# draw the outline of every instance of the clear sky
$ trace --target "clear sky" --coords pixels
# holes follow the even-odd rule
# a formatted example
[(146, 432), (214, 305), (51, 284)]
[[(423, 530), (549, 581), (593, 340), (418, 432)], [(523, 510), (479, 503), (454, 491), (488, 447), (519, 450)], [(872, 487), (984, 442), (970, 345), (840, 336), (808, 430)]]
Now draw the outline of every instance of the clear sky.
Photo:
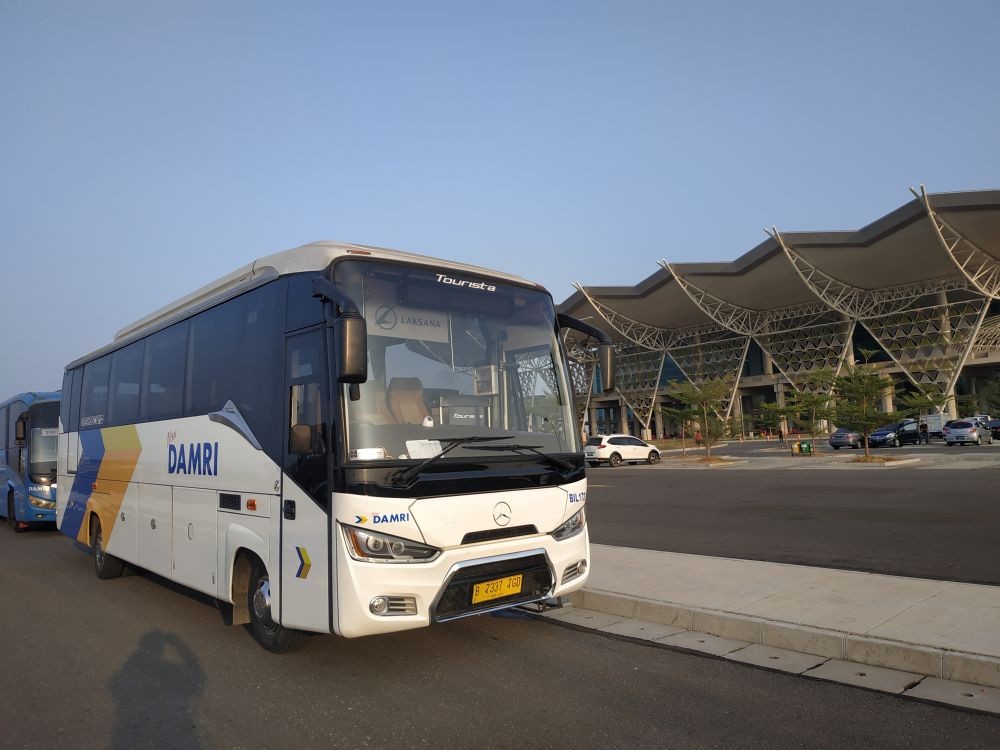
[(58, 388), (64, 364), (110, 341), (116, 329), (256, 257), (323, 238), (374, 244), (494, 267), (541, 281), (560, 302), (572, 293), (570, 282), (632, 285), (656, 270), (655, 261), (731, 260), (755, 246), (772, 223), (785, 230), (851, 229), (864, 225), (909, 200), (908, 186), (924, 182), (932, 192), (1000, 187), (1000, 83), (996, 55), (1000, 8), (996, 0), (822, 2), (584, 2), (577, 0), (410, 2), (0, 0), (0, 279), (4, 345), (0, 352), (0, 400), (19, 390)]

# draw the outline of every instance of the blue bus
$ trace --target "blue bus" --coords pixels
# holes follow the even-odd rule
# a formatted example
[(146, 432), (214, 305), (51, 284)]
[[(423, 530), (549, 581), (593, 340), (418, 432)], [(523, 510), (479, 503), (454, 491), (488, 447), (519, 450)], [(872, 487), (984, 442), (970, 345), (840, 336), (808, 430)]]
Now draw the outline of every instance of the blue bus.
[(0, 404), (0, 491), (0, 514), (15, 531), (20, 532), (37, 523), (54, 523), (56, 519), (56, 470), (59, 424), (60, 392), (30, 392), (16, 395)]

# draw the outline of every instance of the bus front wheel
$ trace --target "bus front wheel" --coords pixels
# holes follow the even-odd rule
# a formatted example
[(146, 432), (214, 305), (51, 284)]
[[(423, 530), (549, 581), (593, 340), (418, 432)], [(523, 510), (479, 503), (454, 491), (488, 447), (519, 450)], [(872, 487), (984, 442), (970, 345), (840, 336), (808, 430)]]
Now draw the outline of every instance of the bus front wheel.
[(105, 548), (102, 529), (100, 521), (96, 517), (92, 523), (91, 534), (91, 547), (94, 558), (95, 571), (98, 578), (104, 580), (120, 577), (124, 571), (124, 562), (108, 553)]
[(303, 632), (284, 627), (272, 620), (271, 613), (271, 591), (268, 573), (260, 561), (254, 560), (248, 591), (248, 606), (250, 618), (250, 629), (256, 641), (267, 650), (273, 653), (283, 653), (299, 648), (304, 644), (306, 636)]

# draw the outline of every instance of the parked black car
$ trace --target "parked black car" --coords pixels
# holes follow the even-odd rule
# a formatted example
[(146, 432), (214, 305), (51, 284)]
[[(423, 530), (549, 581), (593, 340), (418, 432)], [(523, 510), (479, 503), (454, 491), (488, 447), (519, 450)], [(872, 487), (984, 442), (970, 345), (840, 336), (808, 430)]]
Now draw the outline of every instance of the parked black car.
[(993, 419), (988, 422), (986, 426), (990, 431), (992, 435), (994, 440), (1000, 440), (1000, 419)]
[(884, 425), (869, 435), (869, 447), (898, 447), (905, 444), (918, 444), (920, 440), (920, 435), (917, 421), (911, 419)]

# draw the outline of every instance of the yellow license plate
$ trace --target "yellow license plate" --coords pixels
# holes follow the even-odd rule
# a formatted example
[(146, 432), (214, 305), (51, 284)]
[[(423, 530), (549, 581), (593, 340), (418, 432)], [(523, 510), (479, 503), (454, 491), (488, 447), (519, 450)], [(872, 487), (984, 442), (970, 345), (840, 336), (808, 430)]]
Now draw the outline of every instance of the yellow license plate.
[(516, 594), (521, 592), (523, 575), (519, 574), (499, 579), (474, 584), (471, 603), (475, 604)]

